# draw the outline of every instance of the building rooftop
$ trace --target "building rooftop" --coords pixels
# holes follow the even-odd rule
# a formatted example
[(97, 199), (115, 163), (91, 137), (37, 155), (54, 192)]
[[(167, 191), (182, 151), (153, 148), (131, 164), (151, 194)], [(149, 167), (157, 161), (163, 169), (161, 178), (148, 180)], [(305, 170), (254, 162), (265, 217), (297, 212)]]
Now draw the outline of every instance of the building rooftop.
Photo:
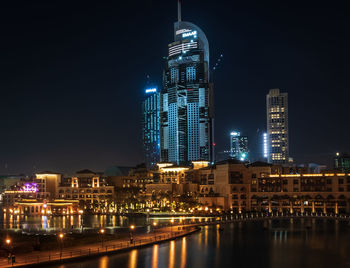
[(110, 166), (112, 167), (108, 167), (105, 171), (105, 175), (108, 176), (128, 176), (130, 171), (134, 168), (131, 167), (119, 166)]
[(244, 164), (244, 162), (234, 159), (228, 159), (226, 160), (220, 161), (215, 163), (215, 165), (219, 165), (230, 164)]
[(96, 173), (88, 169), (84, 169), (84, 170), (77, 171), (76, 174), (96, 174)]
[(254, 162), (250, 164), (248, 164), (248, 166), (255, 167), (269, 167), (273, 166), (272, 164), (264, 162), (258, 161)]
[(49, 171), (42, 171), (35, 174), (59, 174), (61, 173)]

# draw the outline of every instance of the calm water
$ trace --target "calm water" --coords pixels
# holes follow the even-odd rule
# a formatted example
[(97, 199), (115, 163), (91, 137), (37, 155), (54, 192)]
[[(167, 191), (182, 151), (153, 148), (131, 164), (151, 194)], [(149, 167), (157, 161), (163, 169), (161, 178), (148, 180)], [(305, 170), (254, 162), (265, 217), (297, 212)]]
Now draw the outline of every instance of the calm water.
[[(103, 268), (112, 267), (127, 267), (131, 268), (142, 267), (193, 267), (197, 268), (216, 267), (281, 267), (285, 268), (306, 267), (350, 267), (349, 255), (350, 251), (350, 229), (345, 222), (319, 220), (318, 221), (299, 220), (287, 220), (270, 222), (268, 230), (263, 230), (263, 222), (238, 223), (223, 225), (224, 230), (220, 232), (217, 226), (203, 227), (201, 231), (192, 235), (172, 241), (124, 253), (106, 256), (81, 262), (57, 266), (55, 268), (71, 268), (80, 267), (84, 268), (95, 267)], [(304, 228), (312, 225), (312, 229)]]

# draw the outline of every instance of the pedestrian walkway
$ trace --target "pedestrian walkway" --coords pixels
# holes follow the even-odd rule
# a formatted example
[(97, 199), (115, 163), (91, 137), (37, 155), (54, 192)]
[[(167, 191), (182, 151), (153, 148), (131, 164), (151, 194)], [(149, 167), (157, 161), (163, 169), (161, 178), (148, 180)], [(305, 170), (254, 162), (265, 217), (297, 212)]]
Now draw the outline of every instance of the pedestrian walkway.
[(166, 227), (158, 229), (152, 233), (142, 234), (134, 234), (133, 239), (127, 238), (119, 239), (80, 246), (67, 248), (57, 249), (50, 251), (44, 251), (21, 254), (16, 254), (15, 263), (11, 263), (12, 260), (8, 261), (7, 257), (0, 260), (0, 267), (16, 267), (29, 265), (42, 264), (52, 262), (67, 261), (71, 259), (107, 254), (111, 253), (143, 246), (183, 236), (191, 233), (197, 230), (197, 227), (174, 226), (172, 227)]

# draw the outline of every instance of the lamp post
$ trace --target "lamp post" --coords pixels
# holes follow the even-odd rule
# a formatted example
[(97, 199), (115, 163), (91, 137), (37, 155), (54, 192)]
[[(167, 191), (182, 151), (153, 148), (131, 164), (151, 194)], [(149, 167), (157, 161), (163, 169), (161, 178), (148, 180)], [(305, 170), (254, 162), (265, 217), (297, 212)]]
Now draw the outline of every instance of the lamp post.
[(5, 241), (6, 246), (8, 251), (7, 256), (8, 254), (8, 264), (10, 263), (12, 255), (11, 257), (11, 249), (10, 251), (11, 243), (11, 239), (7, 238)]
[(155, 230), (157, 225), (157, 222), (153, 222), (153, 230), (155, 237), (155, 241), (156, 239), (156, 234)]
[(171, 237), (173, 233), (172, 231), (173, 224), (174, 222), (174, 221), (173, 217), (170, 221), (171, 225)]
[(9, 238), (8, 237), (5, 241), (8, 251), (10, 252), (11, 248), (11, 239)]
[(134, 241), (133, 236), (133, 231), (135, 228), (134, 224), (133, 226), (132, 224), (130, 227), (130, 243), (131, 245)]
[(104, 236), (105, 230), (103, 229), (100, 230), (102, 245), (102, 249), (104, 245)]
[(63, 244), (63, 242), (64, 234), (62, 233), (59, 234), (60, 248), (60, 260), (62, 258)]
[(81, 229), (81, 233), (83, 233), (83, 215), (84, 211), (82, 210), (77, 211), (79, 212), (80, 220)]

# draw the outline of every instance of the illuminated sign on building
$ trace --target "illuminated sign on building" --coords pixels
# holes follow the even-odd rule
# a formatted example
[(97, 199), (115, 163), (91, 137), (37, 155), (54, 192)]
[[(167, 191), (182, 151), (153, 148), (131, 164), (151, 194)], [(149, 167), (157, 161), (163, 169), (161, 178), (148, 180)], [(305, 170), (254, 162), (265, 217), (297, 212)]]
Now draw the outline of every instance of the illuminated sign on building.
[(176, 35), (182, 34), (185, 33), (192, 31), (188, 29), (181, 29), (176, 31)]
[(157, 92), (157, 88), (148, 88), (150, 89), (146, 89), (145, 92), (146, 93), (153, 93)]
[(241, 134), (239, 132), (233, 131), (235, 132), (231, 132), (230, 135), (233, 136), (238, 136)]
[(191, 32), (187, 32), (182, 34), (182, 36), (183, 38), (192, 36), (196, 37), (197, 35), (197, 31), (193, 31)]
[(14, 191), (15, 192), (38, 192), (38, 185), (35, 183), (25, 183), (20, 190)]

